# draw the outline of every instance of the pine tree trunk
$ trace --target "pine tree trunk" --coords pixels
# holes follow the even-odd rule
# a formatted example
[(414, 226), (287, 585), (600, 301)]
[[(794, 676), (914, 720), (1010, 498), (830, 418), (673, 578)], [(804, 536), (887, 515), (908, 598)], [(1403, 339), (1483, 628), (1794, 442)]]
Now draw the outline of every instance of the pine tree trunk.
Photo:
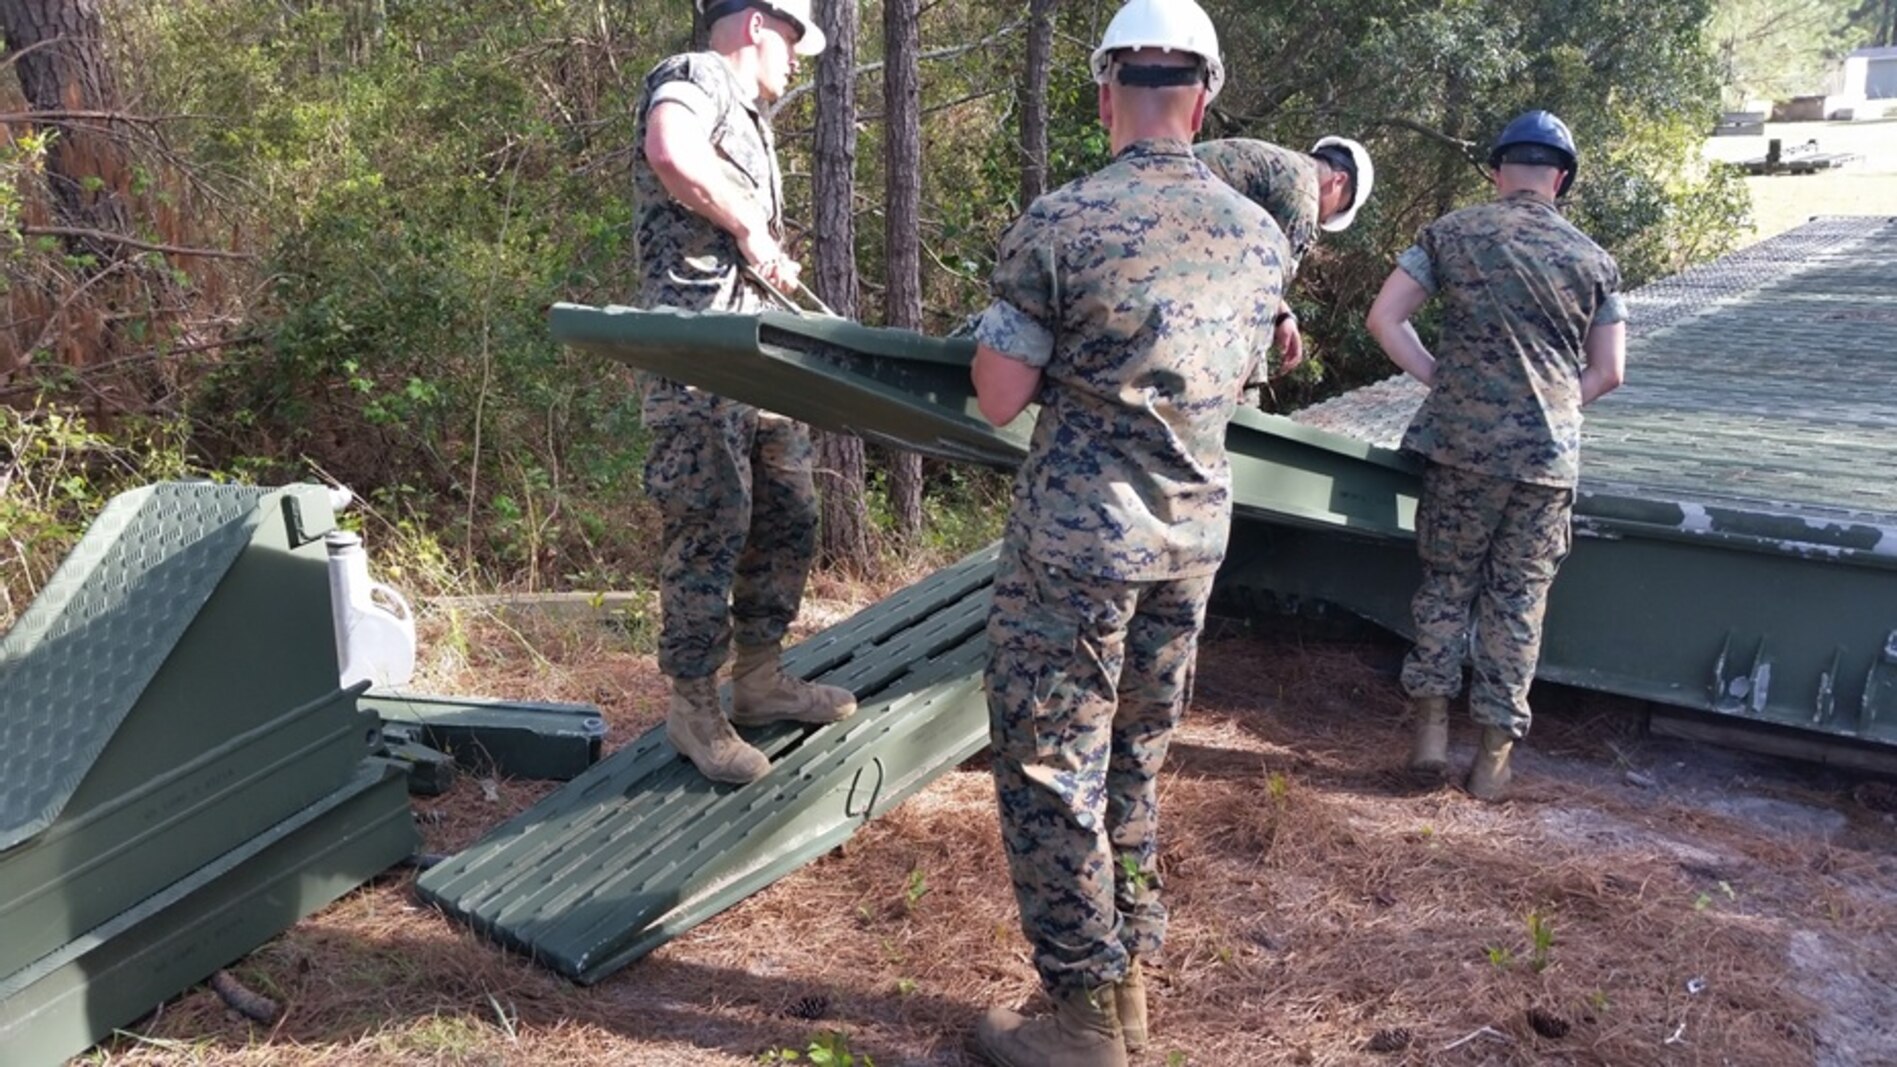
[(1051, 63), (1054, 21), (1054, 12), (1059, 0), (1031, 0), (1024, 75), (1019, 92), (1021, 170), (1020, 175), (1020, 206), (1022, 210), (1046, 192), (1048, 163), (1047, 120), (1047, 97)]
[[(31, 111), (114, 111), (119, 103), (116, 81), (105, 50), (99, 0), (0, 0), (0, 30), (5, 36), (5, 58), (11, 58), (25, 99)], [(75, 123), (52, 119), (43, 125), (56, 133), (46, 155), (46, 181), (62, 226), (130, 235), (130, 214), (123, 197), (131, 182), (131, 169), (122, 144), (104, 131), (107, 124), (95, 121)], [(75, 236), (67, 241), (70, 252), (93, 256), (100, 268), (127, 254), (126, 246), (108, 239)]]
[[(922, 307), (919, 221), (922, 166), (920, 138), (919, 35), (919, 0), (884, 0), (885, 62), (884, 78), (886, 206), (885, 255), (887, 278), (885, 321), (888, 326), (919, 331), (922, 327)], [(906, 540), (921, 532), (923, 480), (921, 455), (905, 451), (892, 454), (890, 472), (891, 501), (897, 532)]]
[[(856, 146), (856, 103), (854, 87), (858, 14), (855, 0), (823, 0), (818, 18), (830, 42), (818, 63), (817, 98), (813, 185), (816, 267), (814, 291), (838, 314), (854, 319), (859, 307), (853, 205)], [(818, 470), (817, 483), (821, 499), (821, 558), (826, 565), (861, 574), (870, 570), (869, 520), (865, 499), (865, 454), (862, 440), (846, 435), (817, 433)]]

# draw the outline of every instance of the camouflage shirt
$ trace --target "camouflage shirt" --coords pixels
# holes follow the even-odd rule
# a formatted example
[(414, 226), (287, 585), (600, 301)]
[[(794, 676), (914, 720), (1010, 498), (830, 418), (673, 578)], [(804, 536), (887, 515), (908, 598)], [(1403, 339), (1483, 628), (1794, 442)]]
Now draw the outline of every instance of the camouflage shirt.
[(762, 308), (761, 296), (738, 272), (743, 260), (736, 238), (672, 199), (645, 157), (644, 148), (651, 108), (664, 100), (689, 108), (709, 131), (711, 143), (730, 182), (765, 206), (774, 235), (782, 233), (782, 189), (772, 130), (759, 108), (755, 88), (742, 85), (726, 61), (715, 52), (681, 54), (662, 61), (646, 77), (635, 135), (634, 186), (637, 204), (636, 237), (641, 279), (640, 306), (672, 306), (692, 310), (722, 310), (746, 313)]
[(1404, 438), (1403, 446), (1444, 465), (1527, 483), (1571, 488), (1578, 481), (1584, 341), (1591, 327), (1625, 321), (1618, 268), (1612, 257), (1563, 218), (1552, 203), (1535, 193), (1519, 192), (1502, 199), (1454, 212), (1431, 223), (1397, 265), (1444, 302), (1434, 384)]
[(1288, 250), (1279, 228), (1262, 209), (1217, 181), (1181, 141), (1147, 140), (1129, 146), (1109, 165), (1037, 200), (1002, 238), (992, 282), (994, 301), (981, 316), (975, 335), (991, 348), (1043, 370), (1040, 408), (1027, 459), (1016, 477), (1009, 531), (1030, 558), (1088, 575), (1123, 581), (1151, 581), (1210, 574), (1222, 562), (1229, 530), (1232, 491), (1223, 438), (1242, 383), (1271, 344), (1273, 315), (1279, 305)]
[(1192, 150), (1212, 173), (1266, 210), (1281, 228), (1291, 248), (1284, 281), (1288, 289), (1298, 268), (1318, 238), (1320, 223), (1319, 165), (1312, 156), (1258, 140), (1228, 139), (1201, 143)]

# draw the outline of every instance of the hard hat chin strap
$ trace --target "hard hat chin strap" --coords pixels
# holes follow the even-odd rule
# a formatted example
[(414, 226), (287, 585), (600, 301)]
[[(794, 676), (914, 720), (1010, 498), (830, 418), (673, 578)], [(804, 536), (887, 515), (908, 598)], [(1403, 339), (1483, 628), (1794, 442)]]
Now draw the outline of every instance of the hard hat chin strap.
[(1192, 86), (1205, 84), (1207, 76), (1203, 63), (1188, 67), (1119, 63), (1115, 65), (1115, 79), (1121, 86), (1147, 88), (1160, 88)]

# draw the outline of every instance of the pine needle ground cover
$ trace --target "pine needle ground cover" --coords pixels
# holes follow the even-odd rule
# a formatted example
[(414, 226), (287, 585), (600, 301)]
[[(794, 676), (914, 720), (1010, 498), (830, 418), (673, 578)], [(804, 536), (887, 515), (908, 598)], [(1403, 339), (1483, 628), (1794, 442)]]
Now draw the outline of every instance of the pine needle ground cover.
[[(1215, 622), (1202, 656), (1194, 704), (1172, 750), (1162, 788), (1165, 882), (1173, 919), (1167, 955), (1151, 978), (1155, 1041), (1141, 1062), (1174, 1065), (1329, 1064), (1847, 1064), (1895, 1061), (1897, 880), (1892, 789), (1876, 780), (1644, 736), (1637, 706), (1573, 690), (1538, 689), (1539, 719), (1508, 804), (1483, 806), (1450, 787), (1418, 788), (1397, 771), (1408, 737), (1392, 672), (1401, 648), (1384, 642), (1318, 642)], [(85, 1058), (107, 1064), (545, 1064), (964, 1064), (963, 1033), (986, 1005), (1038, 1000), (996, 833), (991, 780), (979, 760), (947, 776), (829, 856), (589, 990), (504, 952), (415, 902), (409, 873), (396, 872), (309, 919), (232, 968), (236, 977), (286, 1008), (272, 1025), (245, 1021), (206, 988), (186, 994)], [(667, 690), (649, 654), (617, 632), (437, 613), (427, 618), (429, 688), (601, 703), (620, 745), (660, 720)], [(464, 776), (449, 795), (416, 802), (430, 851), (455, 851), (553, 787)], [(872, 591), (818, 587), (807, 623), (831, 622)], [(1466, 763), (1474, 732), (1458, 717), (1454, 754)]]

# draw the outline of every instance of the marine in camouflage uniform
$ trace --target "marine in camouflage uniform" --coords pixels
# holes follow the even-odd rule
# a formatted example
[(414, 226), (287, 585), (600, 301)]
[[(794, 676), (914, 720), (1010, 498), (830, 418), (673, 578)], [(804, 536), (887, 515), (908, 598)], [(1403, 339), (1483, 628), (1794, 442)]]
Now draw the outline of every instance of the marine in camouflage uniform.
[(1126, 146), (1107, 167), (1039, 199), (1003, 237), (992, 281), (993, 301), (975, 330), (983, 346), (1042, 370), (1039, 413), (1027, 459), (1017, 475), (987, 634), (992, 652), (986, 675), (1003, 837), (1026, 935), (1044, 985), (1057, 994), (1121, 981), (1132, 957), (1158, 953), (1167, 923), (1156, 860), (1156, 778), (1183, 706), (1212, 580), (1226, 549), (1232, 499), (1223, 437), (1241, 386), (1268, 346), (1290, 254), (1282, 234), (1264, 211), (1216, 180), (1181, 141), (1145, 140)]
[(1474, 662), (1469, 704), (1472, 717), (1500, 739), (1520, 739), (1531, 725), (1528, 692), (1536, 669), (1547, 593), (1570, 546), (1570, 514), (1578, 477), (1582, 403), (1603, 391), (1584, 375), (1592, 331), (1624, 322), (1626, 315), (1614, 259), (1563, 218), (1549, 194), (1531, 189), (1505, 190), (1497, 200), (1451, 213), (1429, 225), (1397, 261), (1399, 274), (1442, 303), (1442, 328), (1428, 394), (1404, 438), (1402, 446), (1428, 460), (1416, 527), (1424, 578), (1412, 602), (1416, 641), (1402, 668), (1401, 684), (1412, 699), (1445, 701), (1460, 692), (1465, 655)]
[[(709, 677), (722, 665), (734, 633), (743, 645), (779, 641), (796, 615), (816, 547), (817, 507), (812, 473), (813, 453), (807, 428), (792, 421), (653, 374), (640, 374), (643, 422), (653, 438), (644, 473), (646, 489), (663, 514), (659, 665), (668, 678)], [(764, 310), (763, 296), (739, 269), (745, 263), (734, 237), (669, 197), (642, 151), (634, 162), (641, 306), (748, 314)], [(660, 100), (690, 100), (708, 126), (728, 177), (768, 206), (773, 230), (782, 229), (781, 179), (770, 125), (760, 111), (755, 88), (747, 92), (722, 56), (708, 52), (668, 57), (650, 72), (635, 143), (644, 144), (650, 107)]]
[(1260, 140), (1236, 138), (1204, 142), (1194, 146), (1193, 153), (1219, 178), (1266, 210), (1278, 224), (1288, 243), (1291, 257), (1286, 269), (1286, 288), (1294, 282), (1297, 269), (1318, 240), (1320, 219), (1319, 163), (1313, 156)]
[(1358, 142), (1327, 136), (1308, 154), (1260, 140), (1239, 138), (1216, 140), (1195, 145), (1193, 152), (1214, 174), (1268, 212), (1284, 233), (1291, 251), (1285, 279), (1286, 298), (1277, 315), (1276, 349), (1280, 358), (1277, 368), (1262, 365), (1256, 379), (1246, 384), (1246, 403), (1258, 403), (1266, 380), (1294, 369), (1302, 359), (1302, 342), (1288, 296), (1298, 268), (1317, 242), (1320, 231), (1347, 229), (1370, 194), (1373, 182), (1369, 155)]
[[(786, 678), (777, 668), (778, 648), (797, 613), (816, 549), (817, 503), (813, 480), (813, 448), (807, 428), (798, 422), (655, 375), (641, 373), (642, 419), (652, 439), (644, 470), (645, 488), (662, 513), (660, 670), (675, 682), (675, 697), (667, 725), (680, 749), (713, 778), (746, 781), (768, 769), (764, 757), (738, 740), (718, 713), (713, 679), (734, 641), (738, 649), (733, 717), (741, 723), (783, 718), (830, 722), (855, 708), (847, 693)], [(759, 87), (741, 80), (732, 63), (716, 51), (670, 56), (647, 74), (636, 134), (637, 241), (643, 306), (751, 314), (765, 305), (736, 237), (671, 197), (646, 153), (652, 112), (662, 103), (684, 106), (707, 132), (723, 179), (763, 208), (773, 238), (782, 235), (782, 181), (770, 123), (760, 109)], [(769, 710), (746, 709), (747, 679), (780, 696), (796, 692)], [(725, 4), (718, 13), (746, 15), (746, 6)], [(806, 707), (814, 696), (823, 707)]]

